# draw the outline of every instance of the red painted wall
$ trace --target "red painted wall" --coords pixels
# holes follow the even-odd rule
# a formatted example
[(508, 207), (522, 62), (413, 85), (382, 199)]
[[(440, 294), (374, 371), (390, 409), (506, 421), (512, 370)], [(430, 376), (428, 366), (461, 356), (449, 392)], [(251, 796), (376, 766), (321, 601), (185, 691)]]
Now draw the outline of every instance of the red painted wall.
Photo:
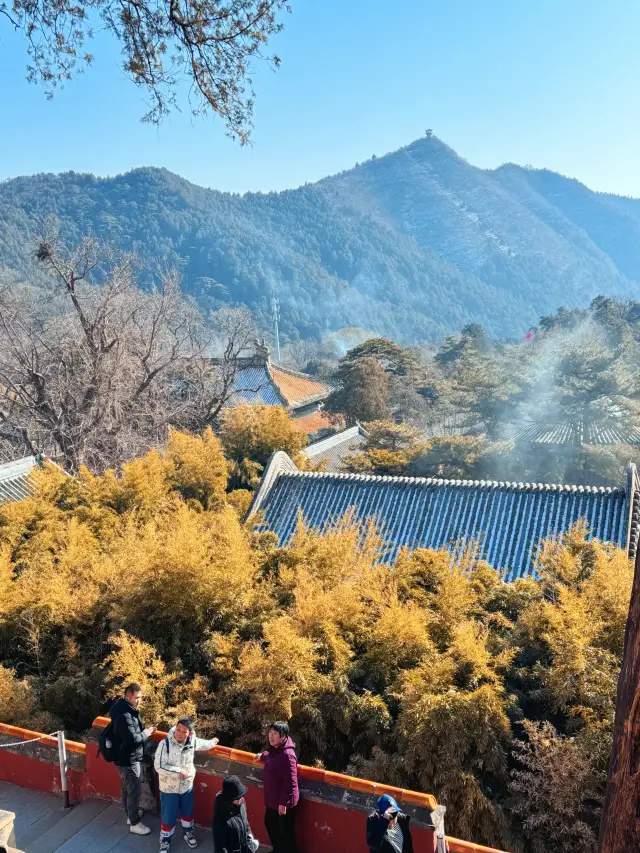
[[(302, 798), (297, 823), (297, 833), (302, 853), (369, 853), (365, 842), (366, 816), (362, 811)], [(96, 796), (117, 800), (120, 795), (120, 783), (117, 768), (97, 756), (96, 744), (88, 743), (85, 750), (79, 743), (74, 751), (83, 753), (87, 771), (68, 770), (70, 800), (79, 803), (86, 798)], [(23, 753), (16, 754), (3, 750), (0, 759), (0, 780), (31, 789), (61, 793), (59, 767)], [(195, 819), (200, 826), (210, 826), (215, 796), (222, 786), (222, 778), (208, 772), (198, 771), (195, 782)], [(250, 785), (246, 798), (250, 823), (257, 838), (264, 843), (269, 843), (264, 826), (263, 789), (257, 785)], [(412, 831), (416, 853), (435, 853), (434, 832), (415, 826)], [(50, 747), (52, 760), (58, 755), (55, 747)]]
[[(362, 812), (304, 799), (300, 803), (297, 824), (297, 834), (301, 851), (309, 853), (369, 853), (365, 842), (366, 826), (366, 815)], [(96, 757), (94, 748), (91, 743), (87, 749), (87, 795), (99, 795), (115, 799), (119, 798), (119, 777), (115, 767)], [(222, 777), (200, 771), (196, 775), (194, 788), (195, 818), (198, 825), (210, 827), (215, 797), (222, 786)], [(254, 834), (264, 844), (270, 843), (264, 825), (263, 789), (249, 784), (246, 799), (249, 820)], [(420, 827), (414, 827), (412, 831), (416, 853), (432, 853), (435, 849), (435, 838), (433, 833)]]
[(103, 758), (98, 756), (96, 744), (88, 743), (85, 756), (86, 764), (86, 796), (99, 796), (116, 800), (120, 799), (120, 777), (115, 765), (106, 762)]
[[(62, 803), (61, 787), (59, 765), (47, 763), (31, 757), (13, 754), (7, 750), (3, 750), (0, 759), (0, 780), (21, 786), (26, 788), (48, 792), (60, 793)], [(81, 802), (85, 797), (86, 775), (80, 771), (69, 770), (67, 774), (70, 798), (72, 802)]]

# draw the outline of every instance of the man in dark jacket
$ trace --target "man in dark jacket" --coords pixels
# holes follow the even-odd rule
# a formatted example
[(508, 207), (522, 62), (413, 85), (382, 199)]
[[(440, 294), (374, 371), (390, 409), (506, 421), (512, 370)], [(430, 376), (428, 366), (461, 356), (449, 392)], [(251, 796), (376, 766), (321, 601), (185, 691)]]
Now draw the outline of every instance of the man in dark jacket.
[(388, 795), (382, 795), (376, 803), (376, 810), (367, 819), (366, 841), (371, 853), (413, 853), (413, 843), (409, 826), (410, 818), (401, 812), (394, 798)]
[(260, 843), (254, 838), (248, 821), (246, 807), (244, 799), (247, 789), (237, 776), (229, 776), (223, 781), (222, 790), (216, 796), (214, 804), (213, 826), (212, 824), (214, 853), (256, 853)]
[(121, 780), (121, 793), (123, 806), (128, 818), (131, 832), (138, 835), (148, 835), (151, 829), (141, 822), (142, 812), (140, 808), (141, 786), (141, 762), (143, 755), (144, 744), (156, 729), (153, 727), (143, 728), (138, 708), (142, 700), (142, 690), (139, 684), (133, 683), (126, 687), (124, 697), (116, 701), (110, 710), (113, 727), (114, 746), (116, 753), (115, 761)]
[(273, 853), (297, 853), (297, 846), (295, 830), (295, 821), (299, 799), (298, 772), (295, 745), (289, 735), (289, 725), (282, 720), (272, 724), (268, 734), (269, 749), (257, 755), (256, 759), (264, 762), (263, 780), (265, 809), (265, 824), (273, 849)]

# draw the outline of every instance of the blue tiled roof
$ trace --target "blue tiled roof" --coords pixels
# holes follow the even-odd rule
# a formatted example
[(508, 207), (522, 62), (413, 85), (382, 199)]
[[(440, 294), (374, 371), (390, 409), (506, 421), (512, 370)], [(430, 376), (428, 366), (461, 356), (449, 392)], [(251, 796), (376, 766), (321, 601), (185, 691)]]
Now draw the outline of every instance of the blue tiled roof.
[(262, 511), (264, 528), (277, 534), (282, 545), (287, 544), (295, 530), (299, 510), (309, 526), (322, 530), (334, 524), (352, 507), (358, 519), (375, 518), (389, 547), (383, 559), (389, 563), (395, 560), (401, 548), (453, 548), (462, 540), (474, 540), (479, 543), (480, 554), (510, 581), (533, 572), (535, 548), (545, 538), (558, 537), (580, 519), (586, 519), (592, 536), (624, 548), (634, 547), (637, 539), (638, 503), (637, 477), (633, 468), (627, 488), (615, 488), (445, 480), (300, 472), (285, 453), (277, 453), (268, 466), (250, 512)]
[(0, 465), (0, 504), (7, 502), (21, 501), (29, 495), (29, 476), (31, 471), (38, 463), (36, 457), (29, 456), (22, 459)]
[(232, 388), (233, 393), (228, 401), (228, 405), (237, 405), (241, 403), (248, 403), (254, 405), (264, 405), (285, 406), (286, 402), (279, 393), (268, 372), (266, 366), (242, 368), (236, 376)]
[(593, 424), (585, 426), (579, 423), (539, 423), (530, 421), (508, 423), (503, 430), (503, 437), (508, 440), (516, 442), (557, 445), (576, 444), (614, 445), (619, 444), (635, 445), (640, 444), (640, 429), (632, 425), (624, 424), (613, 424), (609, 425)]
[(302, 453), (314, 463), (323, 462), (325, 466), (324, 470), (328, 472), (338, 472), (342, 470), (342, 462), (345, 457), (356, 453), (361, 449), (366, 440), (366, 432), (358, 425), (309, 445)]

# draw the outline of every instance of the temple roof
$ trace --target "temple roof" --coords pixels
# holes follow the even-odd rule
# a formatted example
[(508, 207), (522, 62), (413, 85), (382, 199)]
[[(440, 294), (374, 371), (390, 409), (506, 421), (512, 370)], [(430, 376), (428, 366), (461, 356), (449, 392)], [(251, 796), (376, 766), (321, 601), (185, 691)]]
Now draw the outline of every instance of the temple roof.
[(511, 422), (505, 425), (503, 435), (504, 439), (519, 443), (526, 443), (556, 445), (578, 445), (583, 444), (606, 445), (614, 445), (618, 444), (631, 445), (640, 444), (640, 428), (623, 424), (585, 424), (577, 422), (543, 423), (528, 420)]
[(39, 464), (37, 457), (33, 456), (28, 456), (21, 459), (6, 463), (0, 465), (0, 504), (7, 502), (18, 501), (22, 500), (28, 496), (30, 492), (29, 485), (29, 476), (33, 468)]
[(301, 472), (284, 452), (277, 452), (266, 469), (249, 511), (249, 517), (260, 511), (262, 527), (278, 535), (281, 545), (286, 546), (296, 530), (299, 512), (308, 526), (322, 531), (332, 527), (351, 509), (359, 520), (375, 519), (388, 546), (382, 561), (393, 562), (401, 549), (433, 548), (455, 550), (463, 542), (475, 542), (481, 555), (509, 581), (531, 574), (535, 567), (536, 548), (543, 539), (560, 537), (579, 519), (587, 521), (590, 536), (626, 549), (633, 557), (637, 545), (640, 514), (640, 486), (635, 466), (629, 466), (626, 485), (614, 488), (553, 484), (434, 479), (329, 473)]
[(331, 387), (326, 383), (316, 379), (306, 374), (270, 364), (268, 368), (273, 381), (289, 406), (294, 409), (325, 399), (331, 391)]
[[(317, 408), (310, 412), (294, 416), (294, 425), (309, 437), (311, 437), (330, 431), (333, 427), (331, 417), (321, 408)], [(305, 453), (316, 445), (312, 444), (305, 449)]]
[(267, 361), (263, 364), (248, 366), (240, 369), (233, 384), (233, 393), (227, 405), (236, 405), (240, 403), (246, 403), (258, 405), (273, 405), (287, 407), (293, 411), (323, 400), (330, 394), (331, 388), (328, 384), (302, 373), (276, 366)]
[(366, 431), (359, 425), (350, 428), (313, 443), (304, 449), (303, 454), (314, 463), (324, 462), (324, 470), (331, 473), (340, 472), (342, 468), (342, 462), (344, 458), (357, 452), (361, 449), (366, 440)]

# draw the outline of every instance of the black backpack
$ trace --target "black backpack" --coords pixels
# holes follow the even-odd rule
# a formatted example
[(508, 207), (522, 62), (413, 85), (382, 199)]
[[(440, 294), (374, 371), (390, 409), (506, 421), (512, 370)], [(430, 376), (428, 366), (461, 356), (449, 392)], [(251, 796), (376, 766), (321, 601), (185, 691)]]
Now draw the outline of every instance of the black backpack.
[(114, 762), (117, 755), (117, 750), (115, 742), (115, 734), (113, 722), (110, 722), (102, 731), (98, 739), (98, 746), (97, 753), (99, 757), (101, 755), (106, 762), (110, 763)]

